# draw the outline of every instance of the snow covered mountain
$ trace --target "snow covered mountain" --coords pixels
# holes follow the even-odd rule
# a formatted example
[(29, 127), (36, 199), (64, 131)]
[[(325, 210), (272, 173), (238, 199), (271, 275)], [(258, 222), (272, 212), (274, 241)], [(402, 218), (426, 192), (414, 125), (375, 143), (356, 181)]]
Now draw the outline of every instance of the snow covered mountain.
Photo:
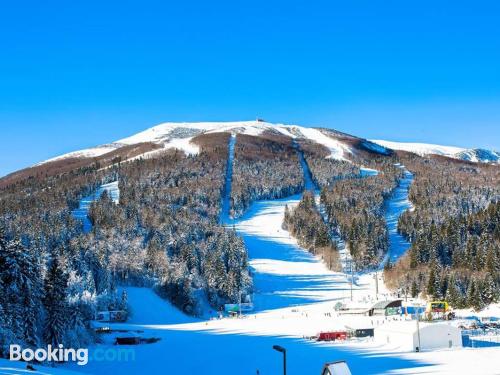
[(275, 124), (262, 121), (240, 121), (238, 122), (231, 122), (163, 123), (131, 136), (111, 143), (73, 152), (50, 159), (36, 165), (38, 166), (50, 162), (76, 158), (80, 159), (100, 157), (124, 148), (142, 144), (150, 144), (154, 146), (133, 154), (131, 158), (144, 157), (150, 157), (166, 149), (176, 148), (183, 151), (187, 154), (195, 154), (199, 152), (199, 147), (192, 141), (194, 137), (203, 134), (221, 132), (230, 132), (236, 134), (244, 134), (258, 136), (264, 133), (272, 133), (284, 135), (296, 139), (305, 139), (325, 146), (330, 152), (329, 157), (338, 160), (349, 160), (349, 154), (354, 153), (356, 148), (361, 148), (373, 152), (385, 154), (389, 153), (393, 150), (401, 150), (415, 153), (421, 155), (435, 154), (473, 162), (479, 162), (496, 163), (500, 161), (500, 153), (495, 151), (477, 148), (473, 149), (422, 143), (408, 143), (379, 140), (367, 140), (329, 129), (313, 128), (296, 125)]
[(397, 142), (381, 140), (370, 140), (374, 143), (395, 150), (400, 150), (415, 153), (422, 156), (431, 154), (440, 155), (462, 160), (474, 162), (495, 163), (500, 163), (500, 152), (478, 148), (469, 149), (457, 147), (422, 143), (417, 143)]
[(243, 121), (239, 122), (210, 122), (188, 123), (163, 123), (131, 136), (111, 143), (92, 148), (76, 151), (47, 160), (36, 165), (72, 158), (95, 158), (129, 146), (146, 143), (151, 143), (162, 146), (158, 149), (146, 153), (149, 154), (172, 148), (177, 148), (188, 154), (196, 154), (199, 150), (198, 146), (191, 142), (193, 138), (201, 134), (221, 132), (227, 132), (257, 136), (267, 132), (279, 134), (294, 138), (307, 139), (327, 147), (331, 153), (329, 157), (338, 160), (348, 160), (347, 155), (353, 152), (352, 146), (347, 142), (341, 140), (355, 139), (357, 138), (343, 133), (325, 129), (312, 128), (295, 125), (274, 124), (262, 121)]
[(482, 149), (468, 149), (456, 147), (417, 143), (404, 143), (379, 140), (369, 140), (344, 133), (331, 129), (269, 123), (261, 120), (255, 121), (176, 123), (170, 122), (160, 124), (126, 138), (111, 143), (72, 152), (46, 160), (28, 168), (13, 173), (0, 179), (0, 187), (27, 178), (42, 175), (54, 175), (70, 171), (97, 163), (103, 167), (109, 166), (118, 162), (128, 161), (140, 158), (149, 158), (157, 156), (167, 149), (178, 149), (189, 155), (197, 154), (200, 150), (195, 138), (203, 134), (226, 132), (256, 136), (271, 134), (286, 136), (294, 139), (316, 143), (325, 147), (329, 152), (328, 158), (350, 161), (359, 151), (378, 154), (389, 155), (395, 150), (403, 150), (413, 152), (421, 155), (434, 154), (475, 162), (500, 163), (500, 153)]

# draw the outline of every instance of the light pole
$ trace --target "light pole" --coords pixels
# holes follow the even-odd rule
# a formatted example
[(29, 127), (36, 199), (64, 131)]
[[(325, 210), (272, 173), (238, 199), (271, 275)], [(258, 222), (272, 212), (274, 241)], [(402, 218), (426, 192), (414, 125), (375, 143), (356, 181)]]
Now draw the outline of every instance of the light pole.
[(279, 352), (283, 353), (283, 375), (286, 375), (286, 350), (284, 347), (277, 345), (273, 345), (273, 349)]
[(350, 286), (350, 297), (351, 303), (353, 300), (353, 275), (352, 258), (349, 262), (350, 268), (351, 279)]
[(418, 345), (418, 349), (415, 351), (420, 352), (421, 350), (421, 344), (420, 333), (419, 320), (420, 318), (418, 313), (417, 315), (417, 319), (416, 323), (417, 327)]

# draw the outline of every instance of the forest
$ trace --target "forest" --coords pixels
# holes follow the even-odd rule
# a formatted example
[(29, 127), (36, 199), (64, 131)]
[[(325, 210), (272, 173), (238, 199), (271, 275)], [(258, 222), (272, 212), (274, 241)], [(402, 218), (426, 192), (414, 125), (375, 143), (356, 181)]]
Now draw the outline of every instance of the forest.
[[(196, 315), (204, 308), (220, 309), (223, 303), (235, 302), (251, 292), (252, 282), (247, 267), (247, 253), (242, 239), (233, 232), (220, 226), (219, 220), (228, 148), (229, 133), (198, 136), (194, 140), (202, 150), (197, 156), (186, 156), (180, 151), (169, 151), (153, 159), (139, 159), (104, 169), (94, 164), (68, 173), (35, 177), (13, 183), (0, 190), (0, 277), (1, 291), (0, 350), (4, 355), (7, 343), (18, 343), (27, 347), (34, 347), (43, 343), (62, 343), (69, 347), (80, 347), (95, 340), (88, 324), (98, 310), (128, 309), (125, 297), (117, 294), (117, 285), (149, 286), (187, 313)], [(93, 225), (91, 233), (83, 233), (82, 224), (71, 216), (71, 210), (76, 208), (80, 199), (93, 191), (102, 183), (119, 180), (120, 205), (115, 204), (105, 192), (90, 208), (89, 216)]]
[(308, 190), (304, 192), (303, 196), (297, 206), (293, 208), (285, 207), (285, 211), (283, 225), (283, 229), (288, 230), (292, 236), (296, 238), (300, 246), (306, 249), (313, 254), (321, 258), (330, 270), (339, 271), (341, 267), (337, 245), (332, 239), (327, 226), (324, 222), (319, 211), (315, 201), (313, 192)]
[(261, 199), (276, 199), (296, 194), (302, 191), (304, 187), (303, 177), (296, 151), (293, 146), (292, 139), (275, 133), (267, 132), (258, 137), (250, 135), (238, 134), (236, 140), (232, 181), (231, 208), (231, 216), (236, 218), (242, 215), (248, 208), (253, 201)]
[(378, 266), (387, 251), (389, 246), (387, 228), (384, 216), (384, 204), (402, 176), (402, 170), (395, 166), (392, 159), (388, 159), (375, 164), (379, 175), (362, 178), (358, 177), (338, 180), (332, 186), (324, 188), (321, 192), (320, 201), (324, 207), (330, 228), (341, 236), (349, 250), (357, 270), (369, 269)]
[(476, 164), (440, 157), (419, 157), (411, 154), (401, 153), (401, 160), (415, 176), (410, 192), (409, 197), (415, 207), (415, 211), (407, 211), (399, 218), (398, 229), (412, 244), (407, 254), (397, 263), (386, 267), (386, 282), (394, 288), (415, 296), (420, 294), (436, 299), (445, 298), (455, 307), (472, 307), (478, 310), (499, 298), (498, 292), (500, 285), (500, 228), (499, 224), (500, 168), (494, 165)]
[[(207, 309), (220, 310), (224, 303), (235, 302), (252, 294), (252, 283), (245, 244), (235, 231), (221, 226), (221, 212), (227, 166), (230, 133), (211, 133), (194, 136), (193, 141), (200, 149), (199, 154), (188, 156), (177, 150), (155, 151), (155, 157), (122, 162), (122, 157), (134, 156), (142, 150), (157, 150), (156, 146), (145, 143), (107, 156), (81, 162), (69, 159), (70, 168), (59, 161), (9, 176), (0, 182), (0, 355), (4, 355), (9, 342), (31, 347), (47, 344), (81, 347), (96, 340), (89, 324), (97, 311), (112, 309), (129, 310), (126, 296), (117, 294), (117, 285), (148, 286), (188, 314), (197, 315)], [(303, 139), (293, 140), (277, 132), (268, 131), (258, 136), (237, 134), (236, 139), (230, 201), (231, 217), (240, 217), (255, 200), (283, 198), (304, 191), (304, 175), (299, 157), (303, 155), (316, 187), (321, 189), (319, 203), (315, 202), (314, 193), (307, 190), (296, 207), (287, 207), (283, 225), (305, 249), (322, 258), (331, 270), (340, 268), (334, 236), (339, 236), (345, 241), (358, 271), (378, 267), (388, 249), (388, 233), (384, 217), (385, 203), (404, 172), (395, 164), (400, 162), (415, 175), (408, 195), (415, 209), (400, 216), (398, 231), (412, 243), (408, 253), (396, 263), (385, 265), (384, 276), (388, 286), (405, 294), (447, 299), (455, 307), (472, 307), (479, 309), (500, 298), (500, 166), (470, 163), (437, 156), (425, 157), (403, 152), (381, 155), (353, 145), (348, 161), (331, 159), (327, 147)], [(100, 185), (118, 180), (121, 201), (117, 204), (105, 193), (90, 206), (89, 214), (92, 230), (85, 234), (82, 223), (71, 216), (82, 198), (94, 192)], [(376, 168), (378, 175), (366, 177), (360, 175), (360, 167)], [(358, 140), (345, 138), (354, 145)]]

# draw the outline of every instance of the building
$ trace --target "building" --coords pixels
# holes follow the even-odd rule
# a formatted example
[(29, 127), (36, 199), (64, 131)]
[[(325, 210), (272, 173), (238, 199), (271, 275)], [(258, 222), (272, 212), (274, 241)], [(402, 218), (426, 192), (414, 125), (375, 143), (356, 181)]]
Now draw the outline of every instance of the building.
[(380, 301), (373, 305), (370, 311), (369, 315), (371, 316), (376, 315), (381, 316), (396, 315), (400, 313), (402, 305), (402, 300), (395, 300), (391, 301)]
[(375, 328), (375, 341), (386, 344), (397, 346), (403, 350), (414, 351), (449, 348), (462, 347), (462, 341), (461, 330), (448, 323), (427, 323), (414, 321), (400, 321), (398, 322), (391, 322)]

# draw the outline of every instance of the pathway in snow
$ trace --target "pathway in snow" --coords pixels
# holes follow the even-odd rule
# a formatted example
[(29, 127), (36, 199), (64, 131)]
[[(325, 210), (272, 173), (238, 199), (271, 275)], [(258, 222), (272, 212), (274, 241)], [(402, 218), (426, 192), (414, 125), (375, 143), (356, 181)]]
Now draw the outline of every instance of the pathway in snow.
[(230, 219), (230, 205), (231, 189), (233, 169), (234, 157), (234, 149), (236, 141), (236, 134), (232, 134), (229, 140), (228, 149), (228, 154), (226, 170), (225, 183), (222, 202), (221, 213), (221, 217), (220, 219), (221, 223), (229, 223)]
[[(349, 298), (351, 286), (350, 276), (343, 273), (330, 271), (322, 261), (298, 245), (296, 241), (287, 230), (282, 229), (282, 223), (286, 206), (294, 207), (300, 201), (301, 194), (282, 199), (258, 201), (252, 204), (249, 210), (240, 218), (232, 221), (235, 228), (244, 239), (247, 248), (253, 276), (255, 292), (253, 298), (256, 311), (268, 310), (323, 301), (336, 301)], [(368, 276), (358, 280), (354, 280), (354, 295), (356, 299), (372, 297), (375, 281)], [(317, 202), (319, 200), (319, 190), (315, 187), (310, 170), (300, 150), (297, 148), (299, 158), (303, 171), (305, 189), (314, 191)], [(343, 242), (338, 238), (340, 247), (344, 249)], [(369, 170), (366, 175), (372, 175), (374, 170)]]
[(295, 239), (286, 231), (281, 228), (286, 205), (293, 206), (299, 202), (301, 195), (297, 195), (284, 199), (255, 202), (247, 212), (241, 218), (234, 221), (234, 226), (237, 231), (244, 239), (248, 251), (255, 289), (254, 298), (254, 304), (257, 311), (279, 308), (327, 300), (340, 299), (346, 295), (349, 285), (344, 274), (329, 271), (321, 261), (305, 250), (299, 247)]
[(389, 249), (387, 254), (380, 266), (383, 267), (388, 259), (392, 263), (396, 262), (409, 248), (411, 245), (403, 236), (398, 233), (398, 220), (402, 213), (410, 209), (410, 210), (414, 209), (408, 198), (409, 188), (413, 180), (413, 175), (404, 166), (400, 165), (398, 166), (404, 169), (404, 176), (401, 180), (389, 199), (386, 203), (386, 210), (385, 219), (387, 224), (389, 236)]
[[(153, 373), (180, 374), (190, 373), (221, 374), (235, 373), (242, 374), (276, 374), (281, 372), (281, 356), (271, 348), (275, 343), (287, 348), (288, 373), (292, 375), (319, 374), (323, 363), (338, 360), (346, 360), (354, 374), (454, 374), (474, 372), (480, 362), (483, 374), (495, 374), (494, 358), (500, 351), (491, 347), (482, 351), (462, 350), (414, 353), (400, 353), (397, 348), (368, 340), (345, 343), (320, 343), (302, 338), (326, 330), (345, 329), (346, 325), (363, 328), (382, 323), (373, 321), (381, 318), (358, 316), (337, 316), (333, 308), (336, 301), (349, 296), (349, 282), (344, 274), (329, 271), (320, 260), (298, 246), (295, 240), (281, 228), (285, 206), (297, 204), (301, 196), (296, 195), (285, 199), (255, 202), (242, 218), (233, 221), (236, 229), (243, 237), (249, 252), (250, 264), (254, 274), (256, 312), (239, 319), (229, 319), (202, 321), (187, 317), (147, 288), (128, 288), (128, 299), (135, 313), (127, 324), (109, 324), (116, 329), (142, 330), (142, 337), (158, 337), (160, 341), (154, 344), (129, 347), (135, 354), (134, 361), (94, 361), (82, 368), (76, 365), (65, 366), (73, 370), (96, 374), (118, 373), (123, 374)], [(355, 302), (374, 295), (374, 284), (371, 274), (363, 274), (355, 291)], [(128, 334), (119, 332), (102, 336), (104, 344), (97, 347), (114, 350), (113, 337)]]
[(92, 229), (92, 225), (89, 219), (88, 214), (90, 207), (91, 203), (99, 198), (105, 190), (117, 205), (119, 201), (119, 194), (118, 181), (113, 182), (101, 185), (94, 193), (81, 199), (79, 203), (79, 208), (72, 211), (72, 216), (76, 219), (80, 220), (83, 225), (83, 229), (84, 233), (88, 233)]
[(317, 195), (319, 194), (319, 190), (313, 180), (312, 175), (312, 174), (302, 152), (299, 147), (297, 143), (294, 142), (294, 146), (296, 149), (300, 164), (302, 168), (303, 173), (304, 183), (305, 190), (309, 190), (314, 192), (316, 196)]

